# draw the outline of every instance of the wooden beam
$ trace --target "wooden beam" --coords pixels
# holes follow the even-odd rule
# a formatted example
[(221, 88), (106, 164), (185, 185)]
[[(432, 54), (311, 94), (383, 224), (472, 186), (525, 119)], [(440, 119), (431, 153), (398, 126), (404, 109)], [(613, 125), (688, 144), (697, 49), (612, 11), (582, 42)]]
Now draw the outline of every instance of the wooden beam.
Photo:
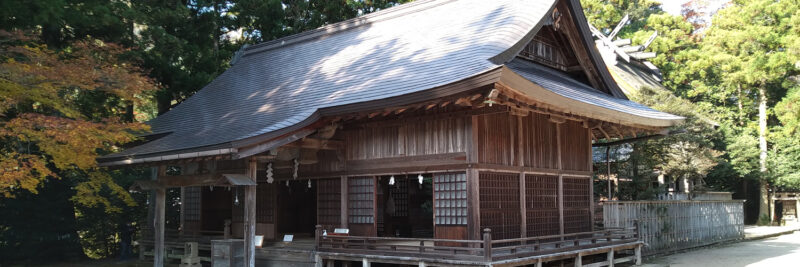
[(562, 32), (565, 34), (570, 45), (573, 49), (576, 58), (583, 69), (592, 87), (602, 90), (608, 90), (603, 84), (591, 60), (588, 52), (584, 47), (580, 34), (578, 31), (578, 27), (573, 20), (573, 16), (570, 12), (568, 7), (566, 1), (562, 1), (557, 4), (558, 10), (562, 11), (562, 16), (561, 21), (564, 25)]
[(312, 138), (303, 138), (303, 139), (284, 145), (284, 147), (295, 147), (311, 149), (332, 150), (336, 150), (340, 149), (344, 147), (344, 142), (339, 140), (324, 139)]
[[(245, 266), (255, 267), (255, 242), (256, 220), (256, 186), (244, 186), (245, 191), (244, 210), (244, 240)], [(254, 182), (256, 181), (257, 165), (257, 160), (253, 159), (248, 159), (248, 170), (247, 174)]]
[(605, 140), (611, 140), (610, 136), (609, 135), (602, 127), (603, 126), (596, 128), (602, 133), (605, 138)]
[(617, 135), (619, 139), (624, 139), (624, 135), (619, 129), (619, 128), (613, 125), (611, 125), (612, 130), (614, 130)]

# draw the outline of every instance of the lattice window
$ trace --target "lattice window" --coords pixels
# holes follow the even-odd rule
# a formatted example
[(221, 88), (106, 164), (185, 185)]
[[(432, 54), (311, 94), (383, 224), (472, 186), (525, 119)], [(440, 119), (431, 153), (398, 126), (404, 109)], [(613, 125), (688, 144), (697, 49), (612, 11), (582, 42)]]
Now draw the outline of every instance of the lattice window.
[(434, 181), (435, 215), (435, 225), (467, 225), (467, 202), (466, 173), (447, 173), (445, 174), (437, 174), (433, 176)]
[(492, 229), (492, 235), (493, 239), (507, 239), (520, 237), (520, 227), (521, 223), (519, 191), (519, 174), (484, 173), (479, 173), (480, 209), (480, 215), (481, 229), (488, 228)]
[(184, 216), (185, 221), (201, 221), (201, 197), (202, 187), (184, 187), (184, 198), (182, 201)]
[(390, 216), (400, 217), (404, 216), (408, 216), (408, 184), (411, 179), (396, 179), (395, 185), (391, 185), (389, 188), (390, 195), (394, 204), (394, 213)]
[[(256, 206), (256, 218), (257, 222), (262, 223), (274, 223), (274, 215), (276, 195), (275, 188), (275, 184), (259, 183), (256, 188), (257, 193), (256, 198), (257, 203)], [(240, 201), (242, 201), (241, 196), (242, 198), (243, 193), (240, 197)]]
[(353, 177), (348, 179), (349, 218), (348, 221), (353, 224), (373, 224), (375, 221), (374, 199), (375, 179), (372, 177)]
[(524, 47), (519, 56), (528, 59), (556, 68), (562, 69), (562, 70), (566, 69), (566, 59), (560, 49), (556, 46), (549, 43), (539, 36), (536, 36), (533, 40)]
[(565, 233), (570, 233), (591, 231), (590, 202), (590, 178), (566, 177), (563, 178), (564, 210), (564, 217)]
[(527, 233), (528, 237), (554, 235), (561, 233), (560, 232), (558, 205), (558, 177), (545, 175), (529, 175), (526, 175), (526, 217)]
[(317, 223), (324, 226), (326, 229), (338, 227), (341, 223), (341, 179), (336, 178), (334, 179), (322, 179), (317, 181)]

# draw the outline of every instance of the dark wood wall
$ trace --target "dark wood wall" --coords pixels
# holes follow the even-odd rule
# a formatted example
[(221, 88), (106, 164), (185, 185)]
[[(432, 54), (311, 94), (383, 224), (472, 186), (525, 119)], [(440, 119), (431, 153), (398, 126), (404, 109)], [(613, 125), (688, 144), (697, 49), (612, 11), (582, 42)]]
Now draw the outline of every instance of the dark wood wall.
[[(580, 122), (551, 117), (543, 114), (531, 113), (526, 116), (519, 116), (506, 113), (496, 113), (476, 116), (474, 130), (479, 186), (479, 228), (473, 230), (491, 229), (493, 238), (498, 239), (551, 235), (591, 230), (590, 208), (591, 204), (591, 142), (589, 130)], [(479, 236), (478, 232), (471, 236)]]
[[(314, 179), (316, 188), (316, 221), (327, 230), (343, 227), (349, 228), (353, 235), (377, 236), (377, 198), (375, 194), (379, 176), (425, 173), (433, 176), (434, 237), (448, 239), (481, 239), (481, 229), (491, 228), (495, 239), (548, 235), (590, 230), (591, 172), (591, 141), (588, 129), (581, 122), (554, 119), (547, 115), (531, 113), (526, 116), (513, 115), (506, 111), (486, 108), (486, 112), (436, 114), (415, 117), (344, 123), (332, 139), (342, 142), (341, 150), (321, 150), (317, 151), (318, 163), (300, 166), (298, 180)], [(275, 184), (259, 183), (258, 190), (257, 218), (259, 223), (276, 224), (277, 218), (275, 198), (262, 198), (262, 194), (275, 196)], [(274, 172), (278, 185), (285, 179), (291, 179), (291, 166), (285, 162), (276, 162)], [(225, 169), (239, 169), (241, 164), (234, 162), (224, 162)], [(237, 221), (238, 213), (235, 206), (232, 217)], [(258, 177), (265, 177), (263, 170), (259, 170)]]

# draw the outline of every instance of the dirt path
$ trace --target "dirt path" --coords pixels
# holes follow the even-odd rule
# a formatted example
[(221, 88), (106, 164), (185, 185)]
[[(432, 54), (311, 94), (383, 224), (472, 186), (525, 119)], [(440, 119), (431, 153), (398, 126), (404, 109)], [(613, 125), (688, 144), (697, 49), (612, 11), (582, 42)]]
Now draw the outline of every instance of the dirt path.
[(721, 267), (756, 266), (800, 266), (800, 232), (794, 232), (794, 233), (766, 239), (742, 242), (723, 246), (701, 249), (654, 259), (647, 262), (657, 264), (662, 264), (670, 266), (717, 266)]

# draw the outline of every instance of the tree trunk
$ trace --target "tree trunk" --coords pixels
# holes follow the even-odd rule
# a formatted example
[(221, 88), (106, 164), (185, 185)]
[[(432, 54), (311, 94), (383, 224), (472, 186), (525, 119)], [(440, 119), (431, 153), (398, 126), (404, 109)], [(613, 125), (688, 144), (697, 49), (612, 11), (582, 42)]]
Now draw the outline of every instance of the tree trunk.
[[(759, 217), (766, 215), (767, 217), (770, 213), (769, 208), (768, 184), (766, 179), (767, 169), (766, 163), (767, 159), (767, 104), (766, 88), (763, 85), (759, 87), (759, 106), (758, 104), (759, 116), (758, 120), (759, 128), (760, 168), (760, 200)], [(773, 218), (769, 218), (771, 222)]]
[(744, 121), (742, 97), (742, 91), (740, 83), (738, 86), (737, 84), (737, 94), (738, 98), (737, 100), (738, 110), (738, 114), (739, 126), (744, 126)]

